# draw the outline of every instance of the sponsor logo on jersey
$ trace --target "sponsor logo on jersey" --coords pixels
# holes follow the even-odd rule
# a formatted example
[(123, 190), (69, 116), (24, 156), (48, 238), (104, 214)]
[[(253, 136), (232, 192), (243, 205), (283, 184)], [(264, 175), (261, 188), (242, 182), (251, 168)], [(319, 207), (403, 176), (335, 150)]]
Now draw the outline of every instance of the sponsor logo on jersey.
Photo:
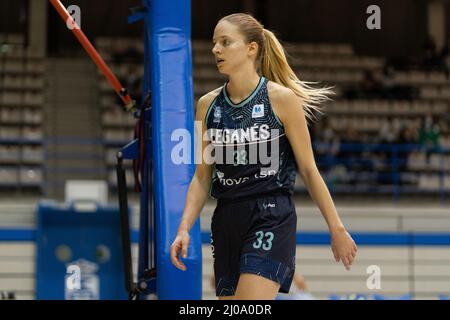
[[(246, 182), (250, 180), (250, 177), (246, 176), (247, 177), (226, 178), (225, 177), (224, 173), (218, 170), (217, 169), (216, 174), (219, 179), (219, 182), (224, 186), (235, 186)], [(276, 175), (277, 171), (275, 170), (265, 170), (261, 169), (259, 173), (254, 174), (253, 177), (256, 179), (262, 179), (270, 177)]]
[(252, 111), (252, 118), (259, 118), (264, 116), (264, 104), (256, 104), (258, 105), (254, 105)]
[(214, 111), (214, 117), (213, 122), (215, 123), (219, 123), (221, 119), (222, 115), (221, 109), (220, 107), (216, 107)]
[(265, 170), (261, 169), (260, 172), (255, 174), (254, 177), (257, 179), (265, 178), (276, 175), (277, 171), (278, 170)]
[(224, 178), (224, 173), (220, 171), (216, 170), (218, 171), (216, 173), (218, 178), (220, 179)]
[(249, 180), (249, 177), (228, 178), (223, 177), (225, 176), (223, 172), (217, 170), (216, 173), (220, 183), (225, 186), (233, 186), (238, 185), (245, 182)]

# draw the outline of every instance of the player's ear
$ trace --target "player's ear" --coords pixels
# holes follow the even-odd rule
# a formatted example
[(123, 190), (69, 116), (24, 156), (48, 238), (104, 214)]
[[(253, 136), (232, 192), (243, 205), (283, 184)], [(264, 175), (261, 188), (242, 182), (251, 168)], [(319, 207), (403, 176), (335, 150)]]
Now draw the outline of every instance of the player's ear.
[(248, 48), (248, 55), (251, 56), (256, 56), (256, 55), (258, 51), (258, 45), (255, 41), (251, 41), (253, 42), (249, 43)]

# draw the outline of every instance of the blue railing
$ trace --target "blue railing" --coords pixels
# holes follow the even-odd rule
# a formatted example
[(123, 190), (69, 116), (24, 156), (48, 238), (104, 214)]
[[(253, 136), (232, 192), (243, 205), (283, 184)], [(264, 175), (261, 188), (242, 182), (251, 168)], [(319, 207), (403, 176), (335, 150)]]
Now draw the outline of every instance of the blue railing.
[[(450, 187), (447, 182), (450, 176), (450, 149), (438, 147), (429, 147), (417, 144), (367, 144), (341, 143), (337, 145), (322, 143), (313, 143), (314, 152), (317, 165), (331, 193), (337, 194), (342, 193), (365, 193), (388, 194), (392, 195), (393, 200), (397, 200), (403, 194), (432, 194), (438, 195), (443, 202), (450, 191)], [(415, 162), (409, 157), (414, 154), (423, 160), (422, 164)], [(427, 183), (427, 178), (432, 177), (431, 183)]]
[[(390, 195), (395, 203), (402, 195), (410, 194), (425, 194), (438, 196), (443, 203), (450, 192), (450, 148), (428, 147), (418, 144), (378, 144), (356, 143), (340, 143), (336, 145), (317, 142), (313, 143), (315, 159), (319, 169), (329, 189), (332, 194), (377, 194)], [(53, 140), (63, 144), (90, 145), (100, 145), (117, 148), (126, 144), (129, 141), (108, 141), (101, 139), (85, 139), (74, 137), (60, 137), (52, 139), (44, 139), (38, 142), (43, 145), (46, 159), (51, 156), (45, 149), (46, 145)], [(429, 160), (439, 159), (439, 163), (427, 164), (411, 166), (411, 162), (407, 158), (413, 153), (420, 153)], [(90, 157), (86, 155), (72, 154), (75, 159)], [(28, 144), (32, 141), (15, 140), (17, 144)], [(431, 183), (427, 183), (425, 174), (434, 179)], [(298, 187), (297, 192), (306, 192), (305, 187)], [(46, 172), (46, 161), (40, 165)], [(45, 191), (45, 178), (41, 185)], [(0, 143), (13, 141), (2, 139)], [(0, 186), (9, 186), (1, 181)], [(64, 157), (71, 157), (69, 152)], [(28, 167), (27, 163), (20, 166)]]
[[(446, 247), (450, 246), (450, 233), (434, 232), (356, 232), (351, 233), (357, 244), (363, 246), (433, 246)], [(0, 242), (31, 242), (36, 241), (36, 230), (33, 228), (25, 228), (21, 227), (13, 228), (0, 227)], [(318, 231), (314, 232), (303, 231), (296, 234), (296, 245), (307, 245), (326, 246), (330, 245), (330, 236), (328, 232)], [(205, 245), (210, 244), (210, 231), (203, 230), (201, 233), (201, 242)], [(137, 244), (139, 236), (137, 230), (132, 230), (131, 234), (131, 241)]]

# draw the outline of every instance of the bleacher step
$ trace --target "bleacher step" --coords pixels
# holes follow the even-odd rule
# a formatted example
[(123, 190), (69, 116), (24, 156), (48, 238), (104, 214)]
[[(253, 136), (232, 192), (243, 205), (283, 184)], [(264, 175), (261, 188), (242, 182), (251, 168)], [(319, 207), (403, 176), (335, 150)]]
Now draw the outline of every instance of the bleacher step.
[(88, 59), (49, 59), (48, 64), (48, 97), (46, 127), (47, 136), (55, 138), (49, 140), (48, 146), (47, 193), (49, 197), (59, 199), (63, 198), (63, 185), (67, 179), (105, 179), (104, 158), (102, 146), (97, 141), (101, 141), (100, 116), (98, 105), (98, 97), (95, 89), (97, 85), (96, 79), (97, 75), (95, 67)]

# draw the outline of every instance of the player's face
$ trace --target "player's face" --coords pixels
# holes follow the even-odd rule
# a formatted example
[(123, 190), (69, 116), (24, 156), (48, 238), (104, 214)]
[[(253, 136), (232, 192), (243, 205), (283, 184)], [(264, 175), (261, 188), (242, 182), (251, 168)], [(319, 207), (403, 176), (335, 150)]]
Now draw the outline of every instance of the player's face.
[(226, 21), (220, 21), (217, 25), (214, 31), (213, 40), (213, 47), (212, 51), (215, 57), (216, 64), (220, 73), (229, 75), (244, 64), (252, 62), (249, 53), (249, 46), (246, 42), (244, 36), (239, 31), (238, 27)]

